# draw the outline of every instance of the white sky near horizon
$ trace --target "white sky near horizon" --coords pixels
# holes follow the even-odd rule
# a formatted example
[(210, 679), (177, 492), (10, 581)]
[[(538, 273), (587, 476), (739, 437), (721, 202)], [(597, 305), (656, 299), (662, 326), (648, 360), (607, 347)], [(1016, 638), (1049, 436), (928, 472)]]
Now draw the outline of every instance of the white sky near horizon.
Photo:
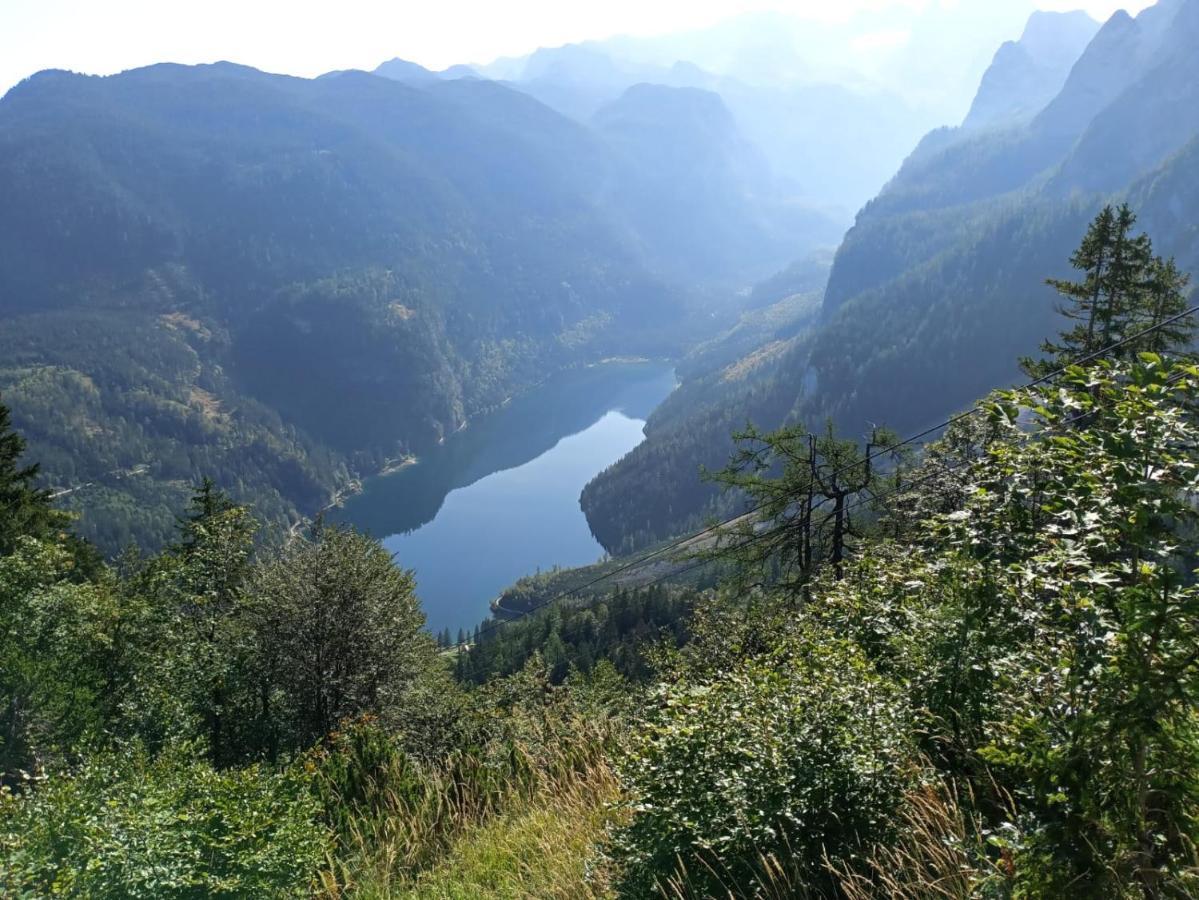
[(844, 21), (859, 12), (909, 10), (913, 16), (933, 5), (1021, 4), (1047, 10), (1084, 9), (1102, 22), (1120, 7), (1136, 14), (1153, 0), (906, 0), (557, 0), (206, 0), (0, 0), (0, 93), (34, 72), (53, 67), (95, 74), (108, 74), (161, 61), (194, 63), (230, 60), (269, 71), (310, 77), (339, 68), (370, 68), (396, 55), (437, 70), (455, 63), (485, 63), (501, 56), (525, 54), (536, 48), (619, 34), (650, 35), (706, 26), (742, 13), (772, 9), (815, 21)]

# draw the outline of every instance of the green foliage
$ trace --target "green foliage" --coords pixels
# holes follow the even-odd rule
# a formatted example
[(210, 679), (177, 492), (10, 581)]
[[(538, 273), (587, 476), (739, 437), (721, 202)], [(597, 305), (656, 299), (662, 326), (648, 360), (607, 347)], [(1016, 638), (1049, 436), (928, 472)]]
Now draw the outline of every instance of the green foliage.
[(393, 813), (397, 806), (411, 806), (430, 792), (431, 786), (427, 777), (404, 752), (392, 736), (369, 717), (363, 717), (328, 735), (322, 743), (306, 753), (301, 765), (309, 773), (311, 787), (322, 808), (325, 821), (344, 839), (350, 837), (361, 819)]
[(397, 568), (388, 552), (379, 543), (348, 528), (317, 525), (309, 539), (297, 539), (264, 564), (256, 575), (247, 621), (254, 647), (257, 709), (271, 754), (309, 747), (343, 723), (365, 714), (377, 715), (391, 730), (409, 735), (409, 746), (430, 757), (444, 753), (455, 711), (455, 691), (436, 655), (432, 639), (426, 634), (412, 574)]
[[(531, 615), (501, 624), (482, 634), (457, 659), (456, 671), (460, 680), (478, 684), (520, 671), (534, 654), (539, 652), (549, 669), (551, 681), (561, 684), (573, 670), (589, 675), (602, 660), (611, 663), (621, 676), (640, 682), (652, 675), (647, 650), (662, 640), (676, 647), (688, 638), (687, 620), (695, 599), (688, 593), (661, 586), (640, 590), (618, 590), (610, 594), (587, 598), (577, 603), (557, 602)], [(532, 577), (519, 584), (520, 592), (507, 591), (503, 598), (506, 610), (520, 611), (523, 602), (532, 605), (547, 600), (557, 594), (556, 580)], [(540, 589), (542, 580), (550, 590)]]
[(1011, 418), (1012, 404), (1033, 401), (1043, 428), (1054, 431), (1083, 412), (1096, 419), (1086, 427), (995, 452), (1003, 483), (981, 480), (981, 498), (954, 527), (951, 538), (977, 546), (988, 543), (996, 556), (1019, 551), (1019, 566), (1009, 581), (1027, 633), (996, 673), (1011, 684), (1005, 722), (993, 732), (983, 757), (1011, 773), (1013, 790), (1038, 823), (1027, 828), (1030, 854), (1047, 857), (1046, 889), (1087, 882), (1104, 891), (1160, 890), (1158, 881), (1181, 886), (1192, 876), (1199, 796), (1193, 776), (1199, 761), (1199, 598), (1194, 581), (1196, 511), (1189, 499), (1198, 490), (1192, 399), (1199, 388), (1199, 369), (1169, 365), (1148, 353), (1130, 370), (1072, 371), (1068, 393), (1004, 397), (996, 414)]
[(778, 861), (814, 887), (824, 882), (824, 859), (845, 860), (858, 848), (888, 837), (890, 817), (903, 786), (910, 722), (901, 695), (872, 672), (869, 664), (852, 646), (829, 635), (810, 633), (791, 645), (700, 682), (661, 687), (621, 769), (631, 800), (632, 822), (616, 835), (612, 850), (624, 865), (621, 896), (646, 897), (674, 886), (689, 896), (717, 896), (734, 889), (751, 896), (752, 885), (768, 875), (771, 860)]
[[(159, 615), (157, 632), (152, 638), (160, 654), (148, 682), (161, 698), (176, 705), (187, 723), (195, 723), (215, 764), (224, 765), (247, 755), (249, 717), (245, 694), (251, 663), (245, 619), (255, 523), (245, 508), (237, 506), (207, 479), (198, 487), (186, 516), (179, 522), (180, 541), (145, 569), (134, 590), (148, 592)], [(165, 726), (169, 733), (188, 727), (181, 722)]]
[(255, 767), (217, 772), (182, 746), (150, 759), (140, 750), (89, 757), (74, 774), (49, 774), (20, 795), (0, 794), (0, 892), (10, 897), (68, 896), (86, 898), (308, 897), (330, 845), (329, 835), (318, 821), (319, 806), (299, 777)]
[[(1058, 311), (1076, 324), (1056, 341), (1045, 341), (1041, 350), (1050, 356), (1040, 361), (1024, 360), (1023, 369), (1034, 377), (1046, 376), (1075, 361), (1091, 358), (1099, 351), (1118, 342), (1127, 342), (1109, 354), (1111, 359), (1131, 359), (1141, 350), (1176, 353), (1185, 351), (1193, 339), (1196, 326), (1194, 316), (1183, 316), (1188, 306), (1186, 291), (1189, 278), (1179, 273), (1174, 261), (1153, 256), (1150, 237), (1131, 233), (1137, 218), (1126, 203), (1116, 209), (1107, 205), (1093, 221), (1070, 263), (1085, 275), (1080, 283), (1055, 278), (1048, 281), (1067, 302)], [(1143, 340), (1129, 340), (1145, 329), (1155, 330)]]
[(38, 471), (38, 465), (22, 465), (22, 457), (27, 446), (24, 438), (13, 429), (9, 408), (0, 402), (0, 556), (13, 552), (19, 535), (44, 537), (66, 526), (67, 517), (51, 508), (49, 492), (35, 487)]
[(44, 542), (27, 536), (20, 538), (14, 552), (0, 556), (0, 779), (57, 759), (68, 758), (76, 747), (98, 736), (115, 712), (112, 688), (120, 670), (120, 652), (109, 640), (121, 613), (120, 602), (111, 580), (77, 583), (75, 560), (69, 548), (60, 542)]
[(996, 436), (973, 469), (962, 508), (934, 520), (914, 552), (868, 559), (830, 593), (815, 614), (866, 651), (884, 673), (909, 689), (909, 703), (926, 716), (919, 728), (930, 761), (951, 778), (967, 780), (996, 839), (993, 850), (1011, 855), (1019, 888), (1034, 897), (1080, 889), (1092, 896), (1188, 895), (1193, 889), (1199, 799), (1193, 779), (1199, 736), (1199, 610), (1194, 574), (1196, 448), (1192, 443), (1198, 370), (1147, 354), (1134, 364), (1069, 370), (1061, 384), (996, 396), (990, 410)]
[[(613, 853), (628, 864), (623, 885), (628, 895), (825, 894), (924, 896), (919, 879), (943, 877), (973, 896), (1056, 896), (1074, 890), (1089, 896), (1188, 896), (1194, 892), (1199, 805), (1193, 774), (1199, 766), (1199, 598), (1194, 584), (1198, 450), (1193, 442), (1199, 370), (1146, 352), (1134, 361), (1071, 369), (1055, 384), (995, 395), (975, 424), (962, 423), (928, 452), (918, 472), (941, 475), (907, 489), (912, 515), (882, 529), (839, 579), (832, 570), (811, 580), (808, 602), (753, 593), (702, 608), (692, 624), (693, 640), (672, 657), (657, 705), (640, 725), (625, 767), (631, 822), (617, 834)], [(959, 785), (953, 805), (931, 800), (905, 779), (923, 767), (931, 783)], [(785, 467), (758, 469), (764, 499), (786, 479)], [(894, 832), (903, 825), (925, 829), (922, 841), (958, 841), (940, 850)], [(807, 787), (825, 778), (838, 787), (830, 799)], [(793, 817), (809, 828), (798, 836), (787, 832)], [(840, 740), (821, 745), (812, 735), (832, 732)], [(878, 781), (853, 782), (864, 770)]]

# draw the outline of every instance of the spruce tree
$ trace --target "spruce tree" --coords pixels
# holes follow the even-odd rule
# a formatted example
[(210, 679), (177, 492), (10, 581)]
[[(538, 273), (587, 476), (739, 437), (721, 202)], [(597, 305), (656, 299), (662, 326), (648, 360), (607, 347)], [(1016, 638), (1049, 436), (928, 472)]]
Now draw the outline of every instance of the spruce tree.
[(1142, 319), (1137, 330), (1156, 329), (1153, 333), (1146, 336), (1143, 347), (1137, 348), (1158, 353), (1183, 350), (1192, 347), (1195, 338), (1196, 324), (1194, 315), (1184, 315), (1189, 305), (1188, 292), (1191, 276), (1180, 272), (1173, 258), (1167, 259), (1156, 257), (1150, 263), (1144, 288), (1147, 300), (1141, 311)]
[[(1185, 317), (1162, 328), (1163, 324), (1186, 310), (1188, 277), (1179, 272), (1173, 261), (1153, 256), (1151, 239), (1145, 234), (1133, 235), (1137, 217), (1126, 203), (1118, 208), (1107, 206), (1097, 215), (1070, 261), (1073, 267), (1084, 274), (1080, 281), (1050, 279), (1046, 282), (1064, 299), (1056, 308), (1074, 324), (1054, 341), (1047, 341), (1040, 347), (1046, 358), (1022, 360), (1022, 366), (1029, 376), (1040, 379), (1076, 361), (1085, 360), (1110, 347), (1115, 347), (1106, 355), (1113, 360), (1130, 359), (1143, 350), (1178, 353), (1187, 349), (1196, 327), (1192, 318)], [(1152, 326), (1159, 329), (1139, 340), (1129, 340)]]
[(37, 464), (21, 465), (21, 458), (26, 448), (26, 441), (12, 428), (10, 410), (0, 402), (0, 556), (12, 553), (19, 538), (23, 536), (45, 537), (67, 526), (67, 514), (52, 508), (50, 491), (34, 487), (39, 470)]

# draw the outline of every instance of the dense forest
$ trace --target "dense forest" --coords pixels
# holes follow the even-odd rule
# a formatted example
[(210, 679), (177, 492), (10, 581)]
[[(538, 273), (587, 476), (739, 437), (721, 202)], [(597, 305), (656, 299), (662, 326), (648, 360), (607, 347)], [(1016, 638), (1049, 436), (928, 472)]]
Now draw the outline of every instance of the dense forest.
[(1089, 226), (1065, 278), (1053, 280), (1064, 324), (1023, 367), (1037, 378), (1024, 387), (991, 393), (922, 444), (876, 428), (866, 443), (823, 429), (745, 430), (714, 482), (752, 501), (752, 511), (673, 551), (719, 575), (714, 587), (643, 586), (547, 607), (447, 648), (425, 632), (412, 578), (370, 537), (320, 524), (289, 541), (254, 542), (255, 519), (208, 480), (197, 485), (166, 549), (105, 563), (50, 500), (4, 407), (0, 411), (0, 889), (6, 896), (801, 897), (1187, 897), (1198, 891), (1199, 561), (1196, 322), (1184, 275), (1137, 230), (1131, 209), (1108, 207)]

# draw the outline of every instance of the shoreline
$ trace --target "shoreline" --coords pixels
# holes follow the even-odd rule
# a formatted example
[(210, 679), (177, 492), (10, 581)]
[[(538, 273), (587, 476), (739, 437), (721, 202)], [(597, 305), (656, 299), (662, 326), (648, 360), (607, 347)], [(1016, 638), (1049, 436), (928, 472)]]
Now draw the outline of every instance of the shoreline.
[(341, 508), (349, 498), (358, 495), (363, 491), (366, 481), (372, 478), (385, 477), (399, 472), (418, 463), (420, 459), (413, 454), (394, 460), (388, 460), (378, 471), (364, 475), (355, 476), (344, 486), (335, 490), (331, 496), (329, 503), (319, 509), (314, 515), (302, 517), (288, 528), (289, 540), (294, 539), (304, 527), (311, 524), (317, 518), (334, 509)]
[[(346, 485), (334, 491), (328, 503), (311, 516), (303, 516), (288, 528), (288, 540), (294, 539), (303, 528), (328, 511), (342, 507), (348, 499), (362, 493), (368, 480), (393, 475), (420, 462), (420, 458), (413, 454), (386, 461), (379, 470), (354, 476)], [(480, 410), (473, 416), (464, 420), (458, 428), (441, 439), (442, 444), (447, 437), (468, 429), (474, 421), (502, 410), (518, 397), (531, 392), (547, 384), (563, 372), (592, 369), (613, 365), (643, 365), (658, 362), (673, 362), (667, 359), (657, 359), (643, 356), (631, 357), (613, 356), (590, 362), (572, 364), (514, 394), (509, 395), (501, 402)]]

